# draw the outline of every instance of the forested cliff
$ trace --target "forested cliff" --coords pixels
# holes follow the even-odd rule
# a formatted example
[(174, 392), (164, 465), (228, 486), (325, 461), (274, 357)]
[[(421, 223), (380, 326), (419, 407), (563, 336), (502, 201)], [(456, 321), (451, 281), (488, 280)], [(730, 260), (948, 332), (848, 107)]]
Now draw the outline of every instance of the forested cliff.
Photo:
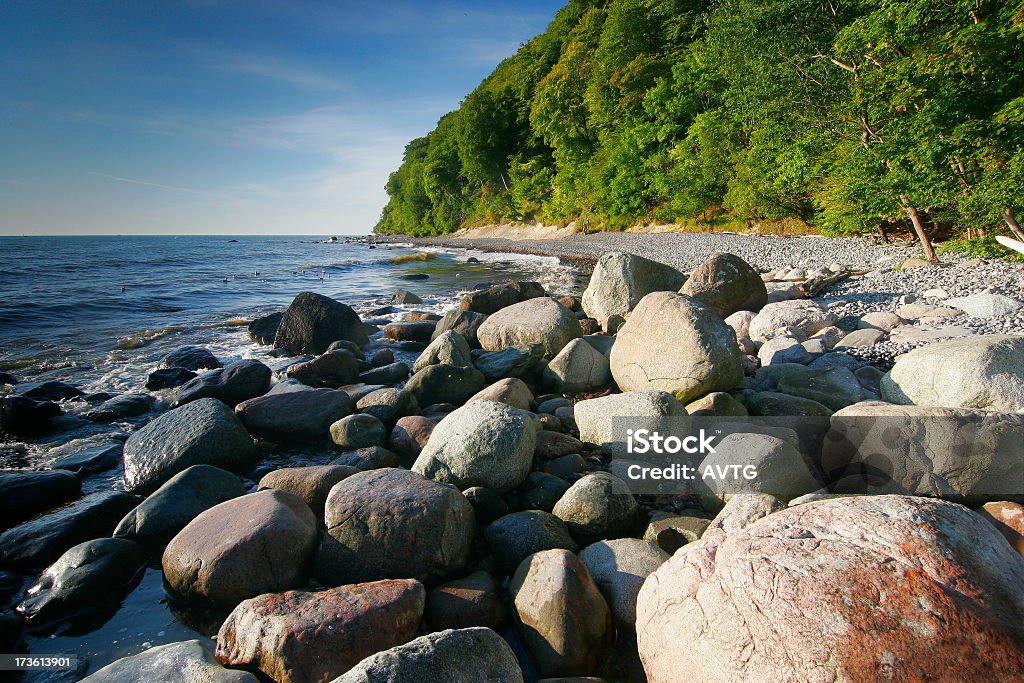
[(643, 221), (802, 219), (827, 234), (857, 234), (895, 225), (930, 235), (952, 236), (1020, 232), (1016, 219), (1024, 204), (1024, 1), (984, 0), (571, 0), (544, 31), (503, 62), (425, 137), (409, 142), (401, 167), (387, 180), (389, 201), (375, 230), (379, 233), (438, 234), (466, 225), (512, 220), (577, 221), (589, 228), (616, 228)]

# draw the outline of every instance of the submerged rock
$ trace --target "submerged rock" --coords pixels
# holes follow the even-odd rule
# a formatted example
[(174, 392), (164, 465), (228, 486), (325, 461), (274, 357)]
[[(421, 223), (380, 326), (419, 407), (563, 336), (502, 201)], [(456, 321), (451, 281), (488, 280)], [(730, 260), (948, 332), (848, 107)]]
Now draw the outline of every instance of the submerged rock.
[(168, 354), (164, 357), (161, 363), (164, 368), (184, 368), (191, 371), (197, 371), (203, 369), (217, 369), (222, 365), (212, 352), (202, 347), (196, 346), (182, 346)]
[(36, 624), (48, 624), (110, 609), (116, 606), (145, 562), (148, 552), (143, 546), (128, 540), (115, 538), (101, 538), (82, 543), (71, 548), (41, 574), (38, 580), (27, 590), (25, 599), (17, 606), (16, 611), (29, 621)]
[(0, 472), (0, 528), (6, 528), (17, 524), (37, 514), (61, 505), (78, 497), (81, 490), (81, 479), (72, 472), (60, 469), (44, 471), (8, 471)]

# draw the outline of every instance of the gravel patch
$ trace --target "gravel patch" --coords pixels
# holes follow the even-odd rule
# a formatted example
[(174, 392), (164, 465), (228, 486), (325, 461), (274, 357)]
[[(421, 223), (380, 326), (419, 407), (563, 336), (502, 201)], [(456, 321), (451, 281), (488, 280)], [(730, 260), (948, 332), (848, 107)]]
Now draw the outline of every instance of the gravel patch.
[[(722, 233), (599, 233), (546, 240), (516, 240), (489, 238), (388, 239), (424, 245), (556, 256), (576, 263), (587, 273), (595, 260), (608, 251), (627, 251), (674, 267), (687, 273), (717, 251), (736, 254), (762, 272), (770, 272), (786, 266), (802, 269), (826, 268), (835, 263), (866, 273), (835, 284), (814, 299), (837, 315), (840, 327), (848, 331), (856, 329), (859, 318), (872, 311), (894, 311), (911, 298), (921, 303), (943, 304), (944, 299), (922, 296), (927, 290), (942, 289), (950, 298), (990, 292), (1024, 300), (1024, 264), (995, 260), (970, 259), (956, 254), (942, 254), (940, 264), (903, 270), (896, 269), (908, 258), (921, 256), (914, 243), (877, 244), (868, 238), (853, 238), (756, 236)], [(962, 316), (948, 322), (977, 334), (1024, 334), (1024, 308), (1011, 315), (987, 320)], [(927, 342), (898, 343), (886, 340), (867, 347), (851, 349), (848, 353), (883, 368), (890, 366), (895, 357)]]

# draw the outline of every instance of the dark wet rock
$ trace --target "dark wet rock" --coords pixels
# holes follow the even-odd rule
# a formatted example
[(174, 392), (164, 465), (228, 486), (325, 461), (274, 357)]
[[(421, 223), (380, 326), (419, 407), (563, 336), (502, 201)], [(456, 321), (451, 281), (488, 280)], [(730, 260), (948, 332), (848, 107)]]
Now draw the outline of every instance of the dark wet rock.
[(6, 603), (9, 599), (22, 592), (21, 589), (24, 582), (22, 576), (11, 572), (4, 571), (0, 571), (0, 604)]
[(351, 353), (356, 359), (362, 359), (363, 355), (361, 347), (348, 339), (339, 339), (331, 343), (328, 347), (325, 353), (342, 350)]
[(147, 390), (154, 391), (179, 387), (197, 376), (196, 373), (184, 368), (164, 368), (156, 370), (149, 374), (145, 387)]
[(413, 472), (397, 469), (378, 469), (353, 475), (335, 486), (328, 497), (325, 516), (326, 529), (316, 559), (314, 573), (325, 584), (334, 585), (387, 578), (416, 578), (421, 580), (446, 576), (463, 568), (468, 560), (475, 531), (474, 510), (459, 491), (449, 486), (428, 480)]
[(85, 541), (110, 535), (120, 519), (140, 502), (138, 497), (120, 491), (106, 491), (85, 497), (60, 509), (19, 525), (0, 534), (0, 567), (23, 569), (42, 568), (52, 563), (71, 547)]
[(471, 292), (463, 296), (460, 302), (460, 310), (490, 315), (501, 309), (529, 299), (546, 296), (543, 286), (536, 282), (515, 282), (496, 285), (484, 290)]
[(541, 368), (545, 348), (539, 344), (532, 345), (516, 346), (493, 352), (483, 351), (474, 353), (473, 362), (477, 369), (481, 371), (488, 382), (493, 382), (508, 377), (522, 377), (527, 376)]
[(432, 335), (436, 327), (436, 322), (432, 321), (414, 321), (412, 322), (395, 322), (384, 326), (383, 331), (384, 338), (395, 341), (413, 341), (425, 343), (429, 343)]
[(116, 397), (115, 395), (108, 392), (96, 392), (85, 394), (79, 398), (83, 401), (92, 406), (101, 404)]
[(304, 389), (268, 393), (262, 396), (245, 401), (237, 405), (234, 411), (248, 431), (257, 436), (273, 440), (304, 440), (325, 439), (329, 434), (330, 425), (351, 413), (351, 400), (345, 392), (326, 388)]
[(312, 292), (304, 292), (297, 295), (284, 314), (275, 337), (274, 347), (286, 349), (291, 355), (323, 353), (333, 341), (343, 339), (348, 340), (361, 347), (368, 343), (366, 332), (358, 315), (348, 306), (332, 299)]
[(523, 511), (504, 516), (492, 523), (484, 532), (487, 544), (494, 556), (499, 568), (506, 574), (511, 574), (525, 558), (539, 551), (558, 548), (575, 552), (579, 549), (564, 522), (553, 514), (541, 511)]
[(412, 415), (400, 418), (389, 436), (388, 448), (410, 464), (417, 458), (439, 420), (423, 416)]
[(148, 648), (139, 654), (117, 660), (82, 680), (89, 683), (153, 683), (167, 679), (168, 672), (175, 672), (175, 683), (260, 683), (252, 673), (226, 669), (218, 663), (211, 652), (197, 639)]
[(257, 318), (250, 322), (247, 329), (251, 339), (256, 343), (263, 345), (268, 345), (273, 344), (276, 335), (285, 312), (281, 311)]
[(5, 396), (0, 399), (0, 433), (5, 433), (17, 436), (32, 436), (46, 433), (50, 428), (52, 419), (63, 414), (61, 408), (55, 403), (47, 401), (39, 401), (21, 396)]
[(582, 471), (586, 468), (586, 464), (582, 456), (574, 453), (549, 460), (543, 464), (543, 471), (564, 479), (571, 481), (574, 479), (574, 475)]
[(463, 336), (472, 348), (476, 348), (480, 346), (477, 336), (477, 332), (480, 326), (486, 319), (487, 315), (470, 311), (458, 310), (452, 310), (444, 314), (436, 324), (433, 339), (450, 330)]
[(383, 423), (390, 431), (400, 418), (418, 413), (419, 405), (414, 395), (402, 390), (391, 388), (385, 388), (370, 393), (363, 397), (356, 405), (356, 410), (360, 413), (374, 416)]
[(43, 572), (35, 583), (27, 589), (25, 598), (15, 610), (32, 624), (48, 624), (107, 610), (116, 606), (145, 562), (148, 552), (143, 546), (128, 540), (116, 538), (101, 538), (82, 543), (71, 548)]
[(542, 472), (531, 472), (519, 489), (520, 507), (525, 510), (541, 510), (547, 512), (551, 512), (555, 505), (570, 487), (569, 483), (554, 475)]
[(171, 540), (163, 554), (162, 562), (165, 579), (176, 596), (184, 600), (233, 607), (243, 600), (265, 593), (293, 589), (303, 582), (308, 562), (315, 549), (318, 532), (317, 519), (306, 504), (294, 494), (277, 490), (265, 490), (233, 499), (204, 511)]
[(499, 493), (487, 487), (475, 486), (464, 490), (463, 494), (473, 507), (478, 525), (482, 527), (508, 514), (509, 506)]
[(410, 274), (401, 275), (398, 279), (409, 281), (419, 281), (428, 280), (430, 276), (424, 273), (414, 273)]
[(105, 423), (144, 415), (152, 410), (155, 402), (154, 398), (148, 394), (140, 393), (128, 393), (106, 400), (97, 407), (80, 413), (81, 417), (92, 421)]
[(217, 639), (216, 657), (227, 665), (254, 668), (277, 683), (304, 683), (314, 681), (328, 681), (347, 671), (366, 657), (407, 641), (415, 635), (424, 609), (425, 592), (422, 584), (413, 580), (388, 580), (346, 586), (315, 592), (294, 591), (257, 596), (238, 605), (220, 628)]
[(498, 634), (487, 628), (470, 628), (458, 630), (447, 630), (422, 636), (408, 643), (385, 650), (363, 660), (347, 673), (332, 683), (436, 683), (442, 681), (449, 683), (523, 683), (522, 673), (512, 649)]
[(21, 638), (22, 628), (22, 621), (15, 613), (5, 611), (0, 613), (0, 651), (7, 653), (13, 653), (18, 651)]
[(402, 305), (413, 305), (423, 303), (423, 301), (420, 297), (413, 293), (403, 289), (399, 289), (390, 297), (389, 301), (391, 304)]
[(380, 349), (371, 357), (370, 361), (371, 367), (377, 368), (389, 365), (395, 362), (394, 353), (389, 349)]
[(433, 631), (475, 627), (487, 627), (498, 633), (503, 633), (509, 625), (509, 615), (493, 578), (486, 571), (476, 571), (467, 577), (446, 583), (430, 591), (426, 599), (425, 620), (429, 629)]
[(222, 403), (212, 398), (204, 398), (163, 414), (131, 435), (124, 447), (124, 481), (126, 490), (134, 492), (147, 492), (155, 489), (175, 475), (193, 465), (206, 464), (230, 469), (243, 467), (257, 459), (257, 451), (246, 429), (230, 409)]
[(70, 471), (56, 469), (48, 471), (0, 471), (0, 528), (10, 527), (43, 512), (75, 499), (80, 495), (81, 481), (79, 477)]
[(517, 569), (509, 588), (513, 601), (513, 612), (518, 633), (523, 644), (540, 673), (545, 676), (586, 676), (594, 672), (600, 659), (612, 642), (612, 622), (609, 608), (582, 561), (571, 552), (561, 549), (553, 549), (537, 553), (524, 560)]
[(223, 365), (209, 350), (198, 346), (183, 346), (168, 354), (162, 361), (163, 368), (183, 368), (194, 371), (219, 368)]
[(67, 455), (62, 455), (53, 461), (49, 466), (54, 470), (65, 470), (82, 476), (110, 470), (114, 468), (121, 462), (124, 445), (119, 442), (114, 442), (83, 448)]
[(287, 491), (294, 494), (303, 500), (318, 518), (322, 518), (328, 495), (333, 486), (361, 470), (348, 466), (333, 464), (325, 465), (285, 468), (275, 470), (263, 476), (258, 485), (258, 490), (273, 489)]
[(213, 398), (231, 406), (263, 394), (269, 389), (272, 373), (270, 368), (255, 359), (243, 359), (222, 368), (208, 371), (191, 380), (179, 388), (170, 407), (178, 407), (203, 398)]
[(405, 385), (405, 390), (413, 394), (421, 407), (437, 403), (449, 403), (461, 405), (485, 386), (484, 375), (476, 369), (451, 365), (440, 364), (426, 367), (415, 374)]
[(380, 447), (370, 447), (358, 449), (344, 453), (333, 461), (331, 465), (340, 465), (352, 467), (363, 471), (375, 469), (399, 467), (401, 460), (398, 455), (391, 451)]
[(15, 394), (27, 398), (39, 401), (59, 401), (84, 396), (84, 392), (76, 387), (61, 381), (47, 381), (40, 383), (25, 383), (18, 385)]
[(296, 364), (287, 368), (286, 372), (287, 376), (311, 387), (324, 388), (338, 388), (359, 381), (360, 366), (357, 358), (349, 350), (339, 349), (327, 352), (308, 361)]
[(9, 373), (5, 372), (0, 372), (0, 385), (16, 385), (19, 383), (17, 378), (13, 375)]
[(115, 537), (136, 541), (150, 548), (162, 548), (193, 519), (206, 510), (226, 501), (246, 494), (246, 489), (241, 479), (234, 474), (209, 465), (195, 465), (174, 476), (121, 519), (113, 533)]
[(409, 375), (409, 366), (403, 362), (397, 362), (389, 365), (371, 369), (364, 372), (360, 373), (359, 378), (363, 383), (374, 384), (392, 385), (404, 381)]

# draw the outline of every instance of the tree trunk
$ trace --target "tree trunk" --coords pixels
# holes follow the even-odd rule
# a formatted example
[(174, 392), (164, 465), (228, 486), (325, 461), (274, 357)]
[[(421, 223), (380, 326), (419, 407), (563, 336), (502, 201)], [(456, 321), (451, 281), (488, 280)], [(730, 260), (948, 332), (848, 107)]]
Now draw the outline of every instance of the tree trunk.
[(929, 238), (924, 228), (919, 214), (916, 208), (910, 202), (909, 198), (902, 193), (899, 197), (901, 204), (911, 221), (915, 232), (920, 241), (925, 252), (926, 258), (930, 261), (936, 261), (938, 260)]
[(889, 239), (887, 234), (883, 223), (879, 223), (877, 226), (877, 231), (880, 237), (882, 242), (889, 245)]
[(1016, 218), (1015, 209), (1013, 208), (1006, 208), (1002, 213), (1002, 217), (1011, 231), (1018, 240), (1024, 241), (1024, 230), (1022, 230)]

